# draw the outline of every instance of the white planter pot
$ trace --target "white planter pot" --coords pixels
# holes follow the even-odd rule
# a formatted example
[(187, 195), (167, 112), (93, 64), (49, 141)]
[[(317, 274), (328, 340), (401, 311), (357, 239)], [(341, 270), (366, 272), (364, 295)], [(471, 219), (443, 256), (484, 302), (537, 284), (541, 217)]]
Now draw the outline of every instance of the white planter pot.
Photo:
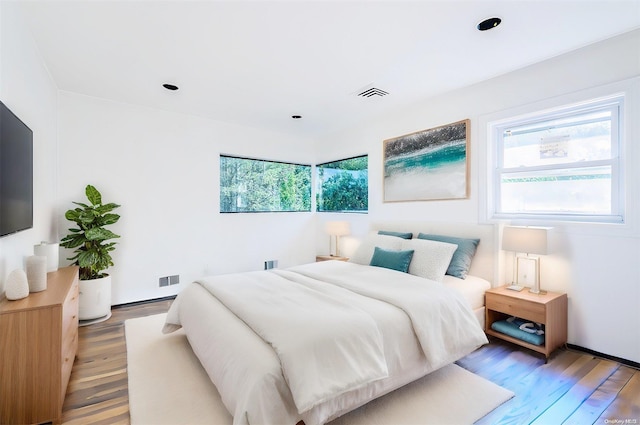
[(110, 314), (111, 310), (111, 276), (108, 275), (102, 278), (89, 280), (79, 280), (79, 320), (90, 320), (104, 317)]

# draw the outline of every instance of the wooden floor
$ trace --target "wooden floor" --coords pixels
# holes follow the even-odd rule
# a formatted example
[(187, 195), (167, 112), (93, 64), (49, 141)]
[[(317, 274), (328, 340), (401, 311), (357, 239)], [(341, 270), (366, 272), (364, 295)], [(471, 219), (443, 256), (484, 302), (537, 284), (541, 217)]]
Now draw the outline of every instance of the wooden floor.
[[(640, 425), (640, 371), (612, 361), (600, 359), (588, 354), (567, 350), (557, 350), (546, 365), (539, 355), (493, 339), (491, 343), (458, 361), (459, 365), (514, 392), (516, 396), (479, 421), (478, 424), (538, 424), (543, 425), (568, 424), (601, 424)], [(63, 424), (129, 424), (126, 349), (123, 324), (126, 319), (166, 312), (171, 301), (161, 301), (152, 303), (113, 309), (113, 315), (108, 321), (80, 328), (78, 352), (67, 391), (63, 412)]]
[(580, 352), (568, 350), (556, 350), (546, 365), (540, 355), (493, 338), (490, 343), (457, 362), (461, 366), (513, 392), (517, 395), (476, 423), (482, 425), (505, 424), (533, 424), (540, 425), (571, 424), (640, 424), (640, 371), (613, 361), (602, 359)]
[(126, 350), (124, 330), (124, 321), (130, 318), (146, 316), (166, 312), (171, 304), (169, 300), (132, 306), (112, 309), (112, 317), (104, 322), (79, 328), (78, 350), (72, 371), (63, 408), (63, 423), (83, 425), (94, 424), (130, 424), (129, 418)]

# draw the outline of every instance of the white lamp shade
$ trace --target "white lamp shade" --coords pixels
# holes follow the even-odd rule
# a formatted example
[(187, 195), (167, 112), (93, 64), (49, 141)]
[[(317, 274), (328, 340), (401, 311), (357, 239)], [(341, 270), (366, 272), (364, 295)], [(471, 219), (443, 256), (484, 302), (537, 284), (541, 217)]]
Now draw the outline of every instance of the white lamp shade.
[(547, 254), (547, 228), (535, 227), (517, 227), (506, 227), (503, 229), (502, 246), (503, 250), (530, 254), (545, 255)]
[(331, 222), (327, 222), (325, 228), (326, 232), (330, 235), (341, 236), (348, 235), (350, 231), (350, 227), (348, 222), (344, 221), (333, 221)]

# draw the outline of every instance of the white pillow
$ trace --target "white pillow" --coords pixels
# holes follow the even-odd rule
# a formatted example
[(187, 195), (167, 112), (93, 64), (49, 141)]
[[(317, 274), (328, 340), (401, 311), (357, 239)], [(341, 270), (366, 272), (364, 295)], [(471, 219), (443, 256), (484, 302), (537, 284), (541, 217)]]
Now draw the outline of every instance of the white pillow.
[(414, 249), (414, 254), (410, 264), (408, 272), (413, 275), (440, 282), (442, 281), (458, 245), (454, 244), (436, 241), (420, 239), (412, 239), (410, 240), (401, 240), (401, 250), (405, 250)]
[(380, 235), (374, 232), (370, 232), (365, 238), (349, 261), (358, 264), (365, 265), (369, 265), (376, 246), (388, 250), (400, 250), (403, 239), (394, 236)]

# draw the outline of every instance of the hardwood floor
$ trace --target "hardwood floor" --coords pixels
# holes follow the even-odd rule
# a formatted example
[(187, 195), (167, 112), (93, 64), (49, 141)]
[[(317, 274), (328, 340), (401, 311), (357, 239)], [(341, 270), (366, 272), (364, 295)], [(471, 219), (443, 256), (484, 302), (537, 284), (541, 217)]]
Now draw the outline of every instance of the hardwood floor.
[[(493, 340), (489, 344), (460, 360), (459, 365), (514, 392), (516, 396), (480, 420), (477, 424), (534, 424), (538, 425), (573, 424), (601, 424), (640, 425), (640, 371), (615, 362), (572, 350), (557, 350), (546, 364), (539, 355), (499, 340)], [(126, 319), (166, 312), (172, 301), (160, 301), (113, 309), (113, 315), (108, 321), (80, 328), (78, 353), (73, 368), (63, 409), (63, 424), (129, 424), (126, 349), (123, 324)]]
[(540, 355), (518, 348), (514, 345), (493, 338), (490, 344), (458, 361), (459, 365), (514, 392), (516, 396), (476, 423), (481, 425), (496, 424), (534, 424), (538, 425), (555, 424), (640, 424), (640, 371), (613, 361), (599, 358), (580, 352), (568, 350), (557, 350), (546, 364)]
[(160, 301), (112, 309), (112, 317), (104, 322), (79, 328), (79, 338), (77, 354), (72, 371), (63, 408), (63, 424), (85, 425), (90, 424), (129, 424), (129, 410), (126, 350), (124, 328), (124, 320), (166, 312), (172, 301)]

